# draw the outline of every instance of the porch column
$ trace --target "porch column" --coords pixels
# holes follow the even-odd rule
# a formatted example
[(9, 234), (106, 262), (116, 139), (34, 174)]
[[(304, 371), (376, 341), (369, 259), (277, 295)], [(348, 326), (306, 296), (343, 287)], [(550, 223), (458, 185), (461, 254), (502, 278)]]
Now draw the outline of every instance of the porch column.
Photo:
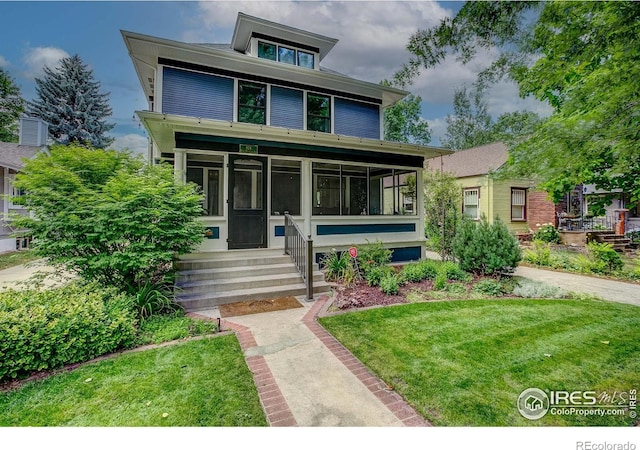
[(302, 187), (301, 193), (302, 203), (302, 208), (301, 212), (304, 219), (303, 233), (307, 236), (312, 235), (312, 230), (311, 221), (313, 200), (312, 185), (312, 163), (308, 160), (302, 160), (302, 177), (301, 181)]
[(421, 246), (421, 259), (424, 259), (426, 257), (424, 244), (425, 240), (424, 232), (425, 226), (425, 216), (424, 193), (424, 170), (419, 169), (416, 173), (416, 209), (419, 218), (418, 227), (419, 240), (423, 243)]
[(175, 179), (177, 183), (186, 183), (186, 150), (175, 148), (174, 151), (174, 173)]

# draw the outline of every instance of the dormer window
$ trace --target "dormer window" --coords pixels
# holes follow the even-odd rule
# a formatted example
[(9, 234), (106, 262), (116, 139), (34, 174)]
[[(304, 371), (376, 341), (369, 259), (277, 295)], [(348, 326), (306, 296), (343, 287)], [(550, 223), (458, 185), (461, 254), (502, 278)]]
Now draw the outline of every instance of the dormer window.
[(295, 54), (296, 50), (282, 46), (278, 46), (278, 61), (281, 62), (294, 65), (296, 62)]
[(311, 69), (315, 69), (315, 60), (316, 56), (314, 53), (296, 48), (291, 45), (285, 45), (269, 42), (262, 40), (257, 40), (257, 54), (259, 58), (266, 59), (283, 63)]
[(274, 44), (262, 41), (258, 41), (258, 57), (260, 58), (267, 59), (275, 61), (277, 58), (276, 51), (277, 53), (277, 46)]
[(298, 59), (297, 57), (298, 66), (307, 68), (312, 69), (314, 69), (314, 54), (301, 51), (298, 51), (297, 53)]

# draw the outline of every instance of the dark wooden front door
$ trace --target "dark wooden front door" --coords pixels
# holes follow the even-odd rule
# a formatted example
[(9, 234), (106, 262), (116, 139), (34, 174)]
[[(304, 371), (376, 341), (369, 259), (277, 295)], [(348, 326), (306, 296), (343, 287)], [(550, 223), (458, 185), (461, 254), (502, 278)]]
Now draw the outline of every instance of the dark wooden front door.
[(229, 155), (229, 218), (228, 249), (266, 248), (267, 244), (267, 220), (266, 203), (267, 181), (266, 158), (250, 155)]

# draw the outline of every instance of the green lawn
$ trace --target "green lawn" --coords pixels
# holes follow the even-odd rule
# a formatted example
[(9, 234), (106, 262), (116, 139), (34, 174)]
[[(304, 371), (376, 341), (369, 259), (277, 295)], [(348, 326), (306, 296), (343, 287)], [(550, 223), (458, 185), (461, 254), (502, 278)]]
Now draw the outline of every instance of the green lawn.
[(35, 255), (33, 251), (29, 250), (24, 250), (20, 251), (11, 252), (0, 254), (0, 270), (28, 263), (39, 259), (39, 257)]
[(188, 342), (136, 353), (131, 353), (81, 367), (73, 371), (52, 376), (44, 380), (29, 383), (17, 391), (0, 393), (0, 426), (266, 426), (266, 422), (251, 374), (246, 365), (236, 336), (230, 335)]
[(369, 310), (322, 318), (321, 323), (362, 361), (402, 395), (426, 418), (437, 425), (454, 426), (477, 425), (481, 426), (582, 425), (630, 425), (633, 421), (628, 417), (595, 417), (547, 415), (540, 420), (532, 421), (522, 417), (516, 407), (517, 398), (524, 389), (534, 387), (544, 390), (591, 391), (614, 393), (640, 388), (640, 308), (629, 305), (592, 301), (564, 300), (468, 300), (420, 303)]

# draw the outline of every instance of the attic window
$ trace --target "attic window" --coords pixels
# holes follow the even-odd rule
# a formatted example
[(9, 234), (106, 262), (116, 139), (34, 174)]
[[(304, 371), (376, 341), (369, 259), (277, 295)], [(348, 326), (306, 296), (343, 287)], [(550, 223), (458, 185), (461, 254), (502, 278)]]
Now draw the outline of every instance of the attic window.
[(286, 64), (295, 65), (310, 69), (315, 69), (315, 59), (316, 55), (313, 53), (289, 46), (258, 40), (258, 57), (264, 59), (281, 62)]

